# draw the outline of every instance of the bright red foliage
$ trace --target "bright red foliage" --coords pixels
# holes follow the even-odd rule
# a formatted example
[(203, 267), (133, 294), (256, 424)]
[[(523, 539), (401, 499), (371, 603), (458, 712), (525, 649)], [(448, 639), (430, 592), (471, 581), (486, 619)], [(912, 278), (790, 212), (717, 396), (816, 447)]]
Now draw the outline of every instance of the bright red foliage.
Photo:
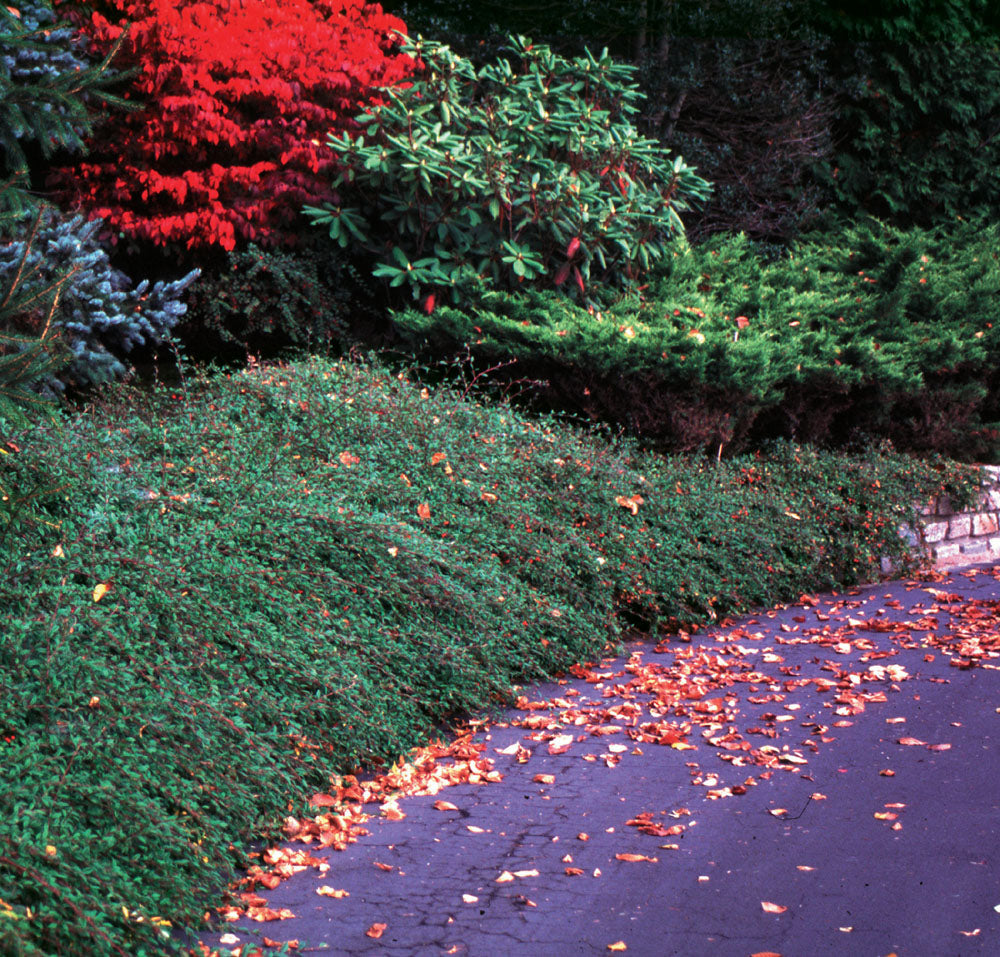
[(61, 202), (108, 220), (114, 243), (119, 231), (132, 238), (196, 249), (217, 245), (229, 250), (240, 240), (275, 246), (295, 246), (300, 206), (330, 199), (334, 154), (325, 146), (326, 134), (354, 128), (353, 118), (372, 98), (372, 88), (401, 82), (412, 72), (413, 61), (397, 52), (395, 31), (405, 32), (404, 22), (361, 0), (105, 0), (85, 13), (70, 1), (65, 11), (92, 40), (92, 52), (104, 55), (127, 21), (133, 23), (115, 67), (139, 67), (127, 94), (145, 105), (134, 113), (115, 112), (94, 131), (86, 161), (54, 171), (49, 182)]

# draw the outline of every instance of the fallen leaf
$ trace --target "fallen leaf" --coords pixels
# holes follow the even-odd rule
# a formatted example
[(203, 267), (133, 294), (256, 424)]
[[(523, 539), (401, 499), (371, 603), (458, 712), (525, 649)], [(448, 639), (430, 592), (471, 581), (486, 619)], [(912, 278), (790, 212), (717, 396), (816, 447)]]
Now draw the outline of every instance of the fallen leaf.
[(373, 939), (379, 939), (382, 935), (387, 927), (387, 923), (374, 923), (366, 930), (365, 935)]
[(536, 869), (526, 869), (513, 872), (514, 877), (521, 878), (539, 876), (539, 871)]
[(473, 833), (479, 834), (485, 832), (483, 828), (478, 826), (472, 825), (466, 825), (467, 830)]
[(927, 745), (927, 749), (933, 751), (946, 751), (951, 749), (952, 745), (949, 743), (942, 743), (938, 744)]
[(566, 876), (579, 876), (584, 874), (583, 868), (575, 867), (567, 867), (564, 869)]
[(283, 945), (287, 946), (288, 949), (293, 950), (298, 949), (299, 945), (299, 941), (296, 939), (285, 941), (284, 942), (271, 939), (266, 936), (262, 936), (263, 945), (269, 948), (279, 948)]
[(769, 809), (768, 813), (776, 817), (781, 817), (789, 812), (784, 808), (775, 808), (773, 809)]
[(981, 933), (981, 929), (977, 928), (971, 931), (959, 931), (960, 934), (967, 937), (973, 937), (977, 936)]
[(577, 835), (577, 839), (581, 841), (589, 841), (589, 836), (586, 832), (582, 832)]
[(756, 952), (750, 956), (753, 957), (782, 957), (781, 953), (775, 952)]
[(650, 857), (645, 855), (632, 853), (615, 853), (615, 859), (625, 862), (650, 862), (655, 863), (659, 861), (656, 857)]
[(798, 865), (797, 870), (805, 872), (810, 872), (815, 870), (815, 868), (811, 866), (803, 865)]
[(465, 893), (467, 894), (462, 894), (462, 898), (465, 903), (474, 903), (478, 902), (479, 898), (477, 896)]
[(317, 793), (310, 798), (308, 803), (311, 805), (321, 807), (334, 807), (339, 803), (337, 799), (329, 794)]
[(425, 520), (430, 519), (430, 506), (426, 503), (420, 503), (417, 508), (417, 514), (420, 519)]
[(388, 864), (376, 861), (374, 864), (375, 867), (383, 871), (388, 872), (394, 870), (393, 866)]
[(349, 451), (343, 451), (338, 458), (342, 465), (349, 468), (360, 462), (360, 458)]
[(761, 901), (761, 907), (766, 913), (779, 914), (786, 912), (788, 907), (767, 901)]
[(457, 806), (450, 802), (443, 800), (436, 800), (433, 806), (436, 810), (443, 811), (455, 811), (459, 810)]
[(332, 886), (326, 885), (322, 885), (315, 890), (318, 895), (339, 899), (345, 898), (349, 896), (349, 892), (346, 890), (333, 888)]
[(925, 746), (926, 742), (913, 737), (906, 737), (898, 739), (897, 744), (905, 746)]
[(895, 771), (890, 769), (884, 769), (879, 772), (880, 776), (892, 777), (895, 776)]
[(495, 881), (497, 883), (504, 883), (511, 882), (515, 879), (513, 874), (508, 871), (503, 871)]
[(627, 950), (627, 945), (622, 941), (618, 941), (611, 944), (607, 945), (607, 950), (611, 951), (620, 952)]
[(548, 754), (555, 755), (565, 753), (569, 748), (573, 742), (573, 735), (570, 734), (556, 735), (548, 744)]
[(108, 585), (104, 583), (99, 583), (94, 588), (92, 594), (92, 599), (95, 603), (100, 601), (107, 593), (109, 589)]
[(555, 780), (555, 776), (551, 774), (545, 774), (539, 773), (534, 776), (532, 780), (536, 783), (549, 785), (553, 784)]

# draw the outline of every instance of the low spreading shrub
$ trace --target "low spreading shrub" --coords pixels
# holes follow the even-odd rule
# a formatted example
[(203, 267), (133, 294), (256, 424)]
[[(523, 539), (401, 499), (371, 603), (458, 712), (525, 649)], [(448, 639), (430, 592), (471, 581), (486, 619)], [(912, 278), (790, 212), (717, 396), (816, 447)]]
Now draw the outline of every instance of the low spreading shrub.
[(906, 557), (897, 529), (923, 495), (962, 487), (961, 474), (887, 453), (840, 457), (788, 444), (735, 461), (665, 459), (499, 405), (483, 407), (453, 389), (430, 390), (377, 366), (317, 360), (198, 379), (145, 392), (116, 384), (56, 434), (40, 423), (0, 460), (0, 481), (18, 485), (41, 469), (57, 483), (36, 500), (36, 518), (10, 519), (0, 533), (0, 601), (6, 617), (0, 653), (0, 756), (8, 782), (0, 797), (0, 948), (6, 953), (144, 956), (170, 949), (165, 921), (193, 928), (252, 838), (276, 836), (280, 823), (334, 774), (395, 757), (462, 713), (506, 701), (513, 685), (597, 656), (628, 627), (692, 627), (747, 607), (877, 574), (879, 556)]
[(548, 404), (621, 425), (663, 449), (739, 451), (776, 437), (840, 446), (866, 435), (889, 438), (900, 448), (978, 460), (1000, 456), (997, 360), (1000, 353), (1000, 326), (994, 313), (1000, 289), (997, 229), (900, 230), (869, 220), (836, 235), (812, 234), (776, 260), (761, 255), (745, 237), (717, 237), (696, 247), (679, 244), (644, 296), (625, 297), (606, 310), (585, 309), (545, 293), (490, 294), (473, 310), (440, 307), (431, 315), (412, 309), (394, 314), (395, 325), (415, 343), (439, 351), (467, 342), (482, 358), (517, 358), (516, 373), (549, 380)]
[(425, 310), (432, 311), (437, 295), (467, 301), (481, 289), (560, 288), (576, 299), (601, 299), (607, 290), (636, 285), (639, 277), (668, 253), (668, 240), (684, 230), (679, 213), (709, 192), (709, 185), (690, 168), (634, 128), (633, 119), (640, 96), (631, 81), (635, 70), (606, 55), (567, 59), (523, 38), (510, 38), (512, 60), (502, 57), (480, 69), (444, 45), (426, 40), (410, 41), (402, 48), (422, 65), (411, 84), (384, 91), (386, 102), (357, 117), (365, 135), (338, 133), (327, 138), (346, 170), (333, 183), (342, 199), (305, 208), (308, 215), (343, 246), (365, 245), (379, 261), (374, 274), (425, 297)]

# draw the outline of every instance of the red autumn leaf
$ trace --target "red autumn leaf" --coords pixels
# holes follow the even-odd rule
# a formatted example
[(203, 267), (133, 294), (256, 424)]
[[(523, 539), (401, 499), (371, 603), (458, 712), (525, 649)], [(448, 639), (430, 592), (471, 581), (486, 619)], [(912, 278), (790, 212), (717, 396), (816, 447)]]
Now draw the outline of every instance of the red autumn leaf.
[(428, 295), (424, 301), (423, 306), (425, 313), (429, 315), (433, 312), (435, 305), (435, 295), (433, 294)]
[(565, 282), (568, 277), (570, 269), (570, 263), (565, 263), (559, 267), (553, 278), (554, 283), (558, 286)]
[(567, 259), (572, 259), (580, 246), (580, 241), (578, 237), (573, 237), (570, 241), (567, 247), (566, 254)]
[(365, 932), (366, 936), (375, 939), (379, 939), (383, 934), (387, 927), (387, 923), (373, 923)]
[(417, 514), (420, 519), (427, 520), (430, 518), (430, 506), (426, 503), (420, 503), (417, 508)]
[(579, 269), (575, 265), (572, 271), (577, 284), (581, 292), (581, 293), (585, 292), (585, 287), (582, 275)]
[(734, 319), (739, 329), (743, 329), (749, 325), (749, 319), (745, 316), (738, 316)]

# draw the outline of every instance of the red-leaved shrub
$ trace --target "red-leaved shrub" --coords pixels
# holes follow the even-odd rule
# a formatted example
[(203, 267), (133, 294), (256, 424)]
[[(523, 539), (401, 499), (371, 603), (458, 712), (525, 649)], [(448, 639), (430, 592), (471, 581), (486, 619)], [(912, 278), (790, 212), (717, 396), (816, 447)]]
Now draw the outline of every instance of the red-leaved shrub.
[(374, 88), (406, 80), (414, 61), (399, 52), (397, 31), (406, 31), (402, 21), (361, 0), (111, 0), (83, 5), (71, 1), (56, 5), (91, 39), (91, 52), (103, 56), (128, 22), (132, 25), (114, 66), (123, 69), (138, 67), (125, 95), (143, 104), (141, 111), (112, 113), (94, 131), (85, 161), (53, 170), (48, 183), (61, 203), (107, 219), (112, 244), (120, 235), (178, 249), (232, 248), (251, 240), (262, 246), (296, 246), (300, 207), (330, 199), (334, 154), (325, 144), (327, 133), (354, 129), (353, 117), (371, 100)]

